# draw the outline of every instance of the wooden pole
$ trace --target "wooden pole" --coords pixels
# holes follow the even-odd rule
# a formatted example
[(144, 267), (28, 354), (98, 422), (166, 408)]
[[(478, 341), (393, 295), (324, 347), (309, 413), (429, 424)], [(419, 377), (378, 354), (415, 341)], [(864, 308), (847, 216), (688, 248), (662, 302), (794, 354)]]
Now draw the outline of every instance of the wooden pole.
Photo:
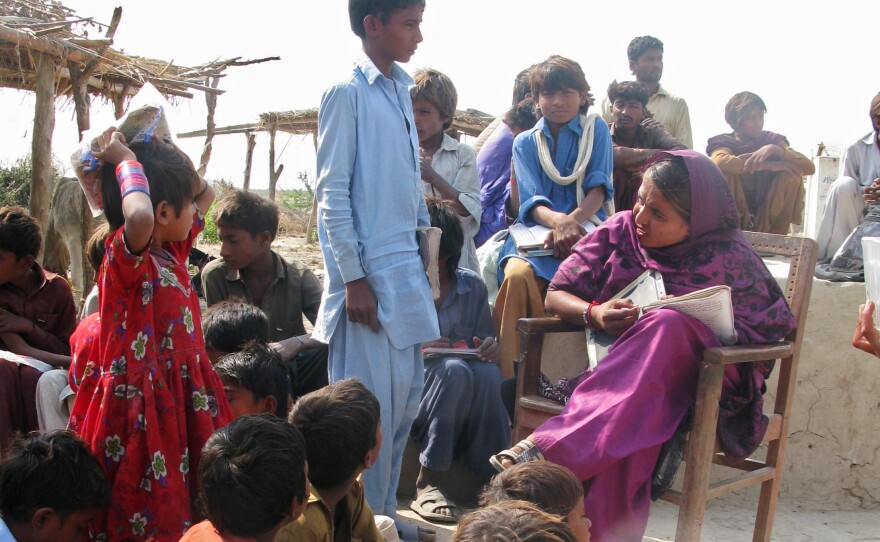
[(49, 212), (53, 182), (52, 151), (52, 138), (55, 122), (55, 65), (53, 57), (47, 54), (34, 53), (34, 58), (36, 73), (36, 100), (32, 146), (32, 172), (29, 207), (31, 215), (36, 218), (45, 231), (48, 224)]
[[(313, 244), (317, 238), (317, 234), (313, 235), (312, 230), (316, 228), (317, 220), (317, 209), (318, 205), (316, 192), (313, 196), (312, 207), (310, 213), (306, 231), (306, 242), (309, 244)], [(313, 141), (316, 151), (318, 146), (317, 137), (317, 131), (312, 131)]]
[[(212, 93), (205, 93), (205, 97), (208, 111), (206, 129), (206, 137), (199, 165), (198, 172), (201, 176), (205, 175), (212, 151), (212, 141), (214, 136), (215, 124), (214, 117), (217, 101), (217, 95)], [(219, 77), (206, 77), (206, 84), (212, 88), (216, 89), (219, 83)]]
[(250, 188), (250, 182), (253, 159), (253, 153), (256, 142), (256, 135), (252, 132), (246, 132), (247, 143), (246, 160), (244, 173), (243, 190), (248, 191)]
[(269, 192), (269, 199), (275, 202), (276, 194), (276, 185), (283, 169), (283, 164), (276, 169), (275, 164), (275, 145), (276, 129), (273, 125), (270, 130), (270, 139), (269, 162), (270, 169)]

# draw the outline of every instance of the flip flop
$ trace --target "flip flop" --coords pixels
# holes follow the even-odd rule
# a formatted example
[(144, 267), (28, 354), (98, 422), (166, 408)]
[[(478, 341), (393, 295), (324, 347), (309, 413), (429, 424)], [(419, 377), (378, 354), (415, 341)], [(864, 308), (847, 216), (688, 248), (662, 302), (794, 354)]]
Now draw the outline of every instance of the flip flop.
[[(534, 442), (524, 439), (519, 442), (511, 448), (502, 451), (490, 457), (489, 461), (498, 473), (503, 472), (506, 468), (501, 461), (507, 460), (514, 464), (523, 463), (538, 460), (543, 460), (544, 458), (540, 450)], [(516, 448), (520, 448), (520, 452), (513, 451)]]
[[(420, 516), (429, 521), (445, 523), (457, 523), (459, 514), (459, 507), (438, 488), (431, 488), (420, 495), (410, 504), (410, 508)], [(439, 509), (447, 509), (451, 514), (443, 514), (436, 511)]]

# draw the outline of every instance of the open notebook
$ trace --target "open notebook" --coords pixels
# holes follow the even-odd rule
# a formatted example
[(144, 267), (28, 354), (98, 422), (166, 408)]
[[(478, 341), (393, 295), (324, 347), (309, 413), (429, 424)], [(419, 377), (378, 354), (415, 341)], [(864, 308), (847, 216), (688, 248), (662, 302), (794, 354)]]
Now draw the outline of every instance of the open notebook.
[[(735, 329), (730, 287), (725, 285), (714, 286), (687, 294), (662, 300), (665, 292), (662, 276), (654, 271), (647, 270), (635, 280), (615, 295), (612, 299), (623, 299), (628, 298), (641, 309), (640, 315), (661, 308), (672, 309), (700, 320), (716, 333), (722, 345), (733, 345), (737, 338)], [(594, 369), (599, 362), (607, 355), (608, 349), (617, 338), (602, 331), (597, 332), (587, 330), (587, 351), (590, 369)]]

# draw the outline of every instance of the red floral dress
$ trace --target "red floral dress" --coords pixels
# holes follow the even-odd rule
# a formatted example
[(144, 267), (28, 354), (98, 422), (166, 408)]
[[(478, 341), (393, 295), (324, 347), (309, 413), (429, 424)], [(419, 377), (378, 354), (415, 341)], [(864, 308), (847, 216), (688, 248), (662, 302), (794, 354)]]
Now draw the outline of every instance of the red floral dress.
[(106, 254), (100, 274), (100, 310), (99, 369), (90, 376), (100, 379), (94, 389), (77, 395), (69, 426), (79, 433), (104, 467), (112, 487), (111, 504), (107, 512), (94, 520), (92, 537), (107, 541), (152, 539), (176, 542), (199, 516), (194, 503), (197, 492), (197, 474), (201, 448), (214, 430), (227, 424), (232, 419), (220, 380), (212, 368), (205, 352), (198, 299), (191, 283), (186, 264), (193, 239), (204, 226), (204, 219), (197, 214), (188, 240), (164, 245), (161, 251), (127, 252), (121, 227), (106, 240)]

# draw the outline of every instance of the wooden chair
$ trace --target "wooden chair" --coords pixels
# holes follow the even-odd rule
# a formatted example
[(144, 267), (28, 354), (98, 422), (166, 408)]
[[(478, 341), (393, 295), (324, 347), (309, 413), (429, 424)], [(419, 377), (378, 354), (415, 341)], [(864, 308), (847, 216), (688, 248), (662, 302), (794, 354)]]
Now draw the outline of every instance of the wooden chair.
[[(789, 275), (783, 291), (797, 322), (797, 327), (784, 342), (767, 345), (719, 347), (706, 350), (699, 375), (694, 422), (685, 451), (684, 481), (681, 491), (668, 491), (662, 498), (678, 505), (680, 509), (675, 541), (699, 541), (707, 500), (757, 484), (761, 487), (753, 541), (769, 541), (776, 509), (796, 380), (797, 367), (807, 313), (816, 258), (816, 244), (812, 239), (749, 232), (745, 235), (759, 253), (784, 256), (790, 259)], [(751, 458), (738, 462), (725, 457), (717, 444), (716, 433), (723, 374), (725, 364), (777, 359), (778, 382), (773, 410), (767, 413), (770, 423), (763, 442), (769, 445), (764, 461)], [(578, 334), (583, 352), (584, 329), (554, 318), (520, 319), (518, 329), (522, 334), (521, 362), (517, 393), (513, 444), (527, 436), (545, 420), (561, 411), (561, 405), (537, 395), (537, 386), (545, 337), (549, 334)], [(709, 483), (712, 462), (737, 469), (739, 474), (714, 483)], [(581, 369), (586, 365), (586, 354), (574, 352), (575, 357), (579, 355)]]

